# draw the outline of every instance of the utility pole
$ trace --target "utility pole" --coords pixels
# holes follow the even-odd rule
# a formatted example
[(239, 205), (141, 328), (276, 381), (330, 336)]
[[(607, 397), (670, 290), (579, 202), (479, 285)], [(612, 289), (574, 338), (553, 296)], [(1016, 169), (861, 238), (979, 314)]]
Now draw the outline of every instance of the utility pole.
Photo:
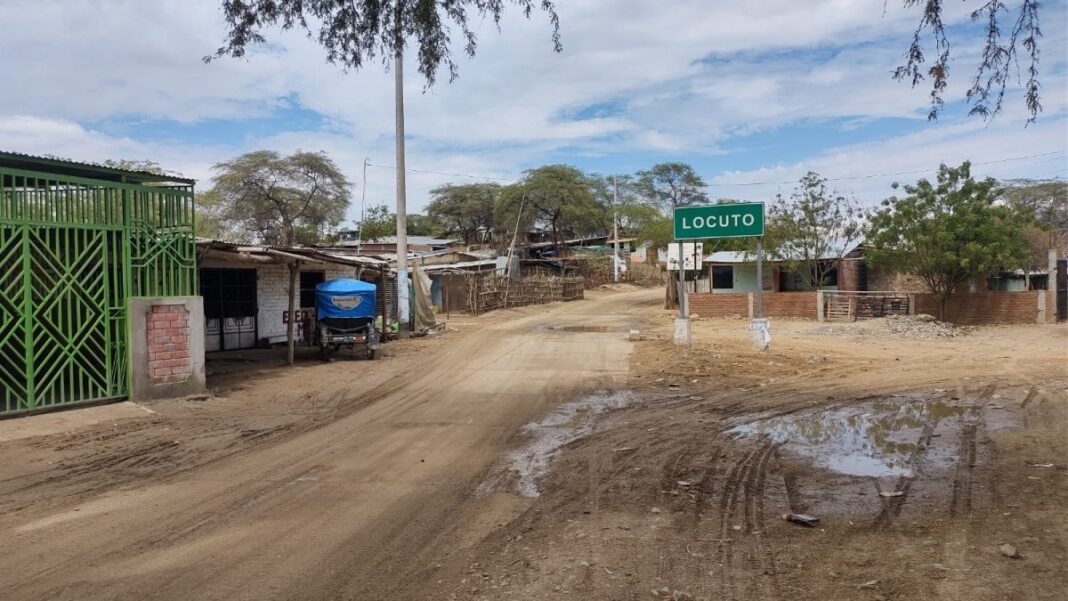
[(613, 229), (614, 251), (613, 258), (614, 278), (614, 282), (618, 283), (619, 279), (619, 249), (618, 226), (618, 216), (617, 212), (618, 200), (618, 184), (615, 176), (613, 176)]
[(358, 238), (357, 243), (357, 255), (361, 254), (363, 228), (365, 217), (365, 208), (366, 186), (367, 169), (369, 161), (369, 158), (365, 157), (363, 164), (363, 173), (361, 199), (360, 222), (359, 220), (357, 231)]
[(399, 330), (398, 334), (401, 339), (408, 336), (410, 316), (407, 253), (405, 141), (403, 95), (403, 57), (401, 25), (401, 17), (396, 15), (396, 48), (394, 64), (395, 82), (396, 146), (396, 176), (397, 264), (397, 290)]

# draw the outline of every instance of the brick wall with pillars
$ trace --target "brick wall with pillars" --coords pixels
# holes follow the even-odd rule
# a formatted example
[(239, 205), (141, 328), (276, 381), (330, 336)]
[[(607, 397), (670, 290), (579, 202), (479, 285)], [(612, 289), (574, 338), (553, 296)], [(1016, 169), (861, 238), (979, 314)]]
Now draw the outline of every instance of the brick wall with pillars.
[[(947, 302), (945, 320), (953, 323), (971, 325), (1019, 323), (1054, 323), (1056, 319), (1053, 291), (1038, 290), (1034, 291), (1002, 292), (980, 292), (976, 293), (960, 292), (954, 293)], [(916, 307), (914, 312), (937, 315), (937, 300), (932, 293), (915, 294)]]

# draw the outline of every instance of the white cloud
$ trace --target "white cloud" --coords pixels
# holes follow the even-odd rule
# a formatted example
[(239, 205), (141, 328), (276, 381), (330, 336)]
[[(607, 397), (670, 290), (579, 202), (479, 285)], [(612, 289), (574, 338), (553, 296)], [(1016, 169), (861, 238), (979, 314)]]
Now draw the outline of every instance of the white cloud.
[[(489, 21), (479, 25), (479, 54), (472, 60), (460, 57), (460, 79), (425, 91), (411, 61), (406, 64), (409, 167), (436, 171), (510, 177), (551, 157), (616, 157), (630, 165), (636, 156), (715, 157), (731, 138), (812, 119), (866, 121), (888, 117), (923, 120), (927, 106), (926, 92), (889, 79), (919, 17), (896, 1), (862, 0), (766, 0), (758, 2), (675, 0), (671, 2), (574, 0), (558, 3), (565, 51), (552, 54), (547, 20), (536, 11), (529, 22), (513, 10), (503, 18), (501, 35)], [(115, 0), (6, 0), (7, 13), (19, 15), (18, 27), (7, 27), (0, 41), (6, 76), (0, 100), (0, 134), (5, 148), (91, 160), (145, 157), (204, 181), (214, 162), (254, 148), (327, 150), (357, 184), (364, 156), (381, 165), (393, 165), (393, 77), (377, 63), (347, 75), (323, 61), (323, 51), (299, 32), (270, 33), (273, 45), (242, 60), (200, 61), (222, 42), (224, 30), (218, 2)], [(830, 176), (930, 167), (930, 161), (967, 152), (973, 159), (1031, 153), (1027, 148), (1065, 148), (1065, 34), (1054, 25), (1065, 7), (1048, 5), (1043, 60), (1047, 118), (1024, 130), (1015, 116), (987, 126), (980, 122), (930, 124), (925, 140), (903, 137), (878, 144), (836, 148), (830, 133), (824, 151), (790, 166), (777, 166), (773, 157), (764, 169), (723, 175), (714, 181), (793, 179), (803, 169), (816, 168)], [(94, 130), (92, 123), (133, 119), (195, 123), (210, 119), (238, 120), (269, 115), (290, 98), (325, 117), (325, 127), (309, 130), (294, 126), (266, 134), (249, 133), (211, 144), (121, 137)], [(451, 178), (413, 172), (409, 179), (411, 207), (421, 208), (429, 189)], [(970, 45), (958, 44), (950, 94), (960, 98), (970, 73)], [(392, 172), (370, 169), (367, 198), (393, 201)], [(949, 3), (956, 23), (966, 16), (967, 3)]]

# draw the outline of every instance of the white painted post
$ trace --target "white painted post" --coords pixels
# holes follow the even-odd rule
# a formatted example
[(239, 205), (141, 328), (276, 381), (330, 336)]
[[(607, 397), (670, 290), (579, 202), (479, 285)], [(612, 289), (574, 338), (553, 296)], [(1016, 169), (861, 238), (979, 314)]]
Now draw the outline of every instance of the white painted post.
[(756, 306), (756, 316), (759, 320), (764, 317), (763, 308), (763, 264), (762, 266), (764, 252), (763, 237), (757, 237), (757, 271), (756, 275), (757, 279)]
[(684, 270), (685, 262), (683, 241), (679, 241), (678, 245), (679, 295), (679, 317), (675, 320), (674, 335), (675, 343), (688, 346), (692, 346), (692, 333), (691, 324), (686, 312), (686, 291)]

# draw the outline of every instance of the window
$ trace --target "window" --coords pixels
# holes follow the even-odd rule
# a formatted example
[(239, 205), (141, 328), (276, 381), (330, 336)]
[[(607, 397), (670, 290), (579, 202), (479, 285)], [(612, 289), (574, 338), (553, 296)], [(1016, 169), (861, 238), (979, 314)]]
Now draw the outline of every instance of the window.
[(712, 281), (713, 289), (733, 289), (733, 266), (712, 266)]
[(257, 312), (256, 269), (242, 269), (202, 268), (200, 272), (200, 289), (206, 318), (236, 318), (255, 317)]
[(325, 273), (321, 271), (302, 271), (300, 274), (300, 308), (315, 308), (315, 289), (318, 284), (325, 281)]

